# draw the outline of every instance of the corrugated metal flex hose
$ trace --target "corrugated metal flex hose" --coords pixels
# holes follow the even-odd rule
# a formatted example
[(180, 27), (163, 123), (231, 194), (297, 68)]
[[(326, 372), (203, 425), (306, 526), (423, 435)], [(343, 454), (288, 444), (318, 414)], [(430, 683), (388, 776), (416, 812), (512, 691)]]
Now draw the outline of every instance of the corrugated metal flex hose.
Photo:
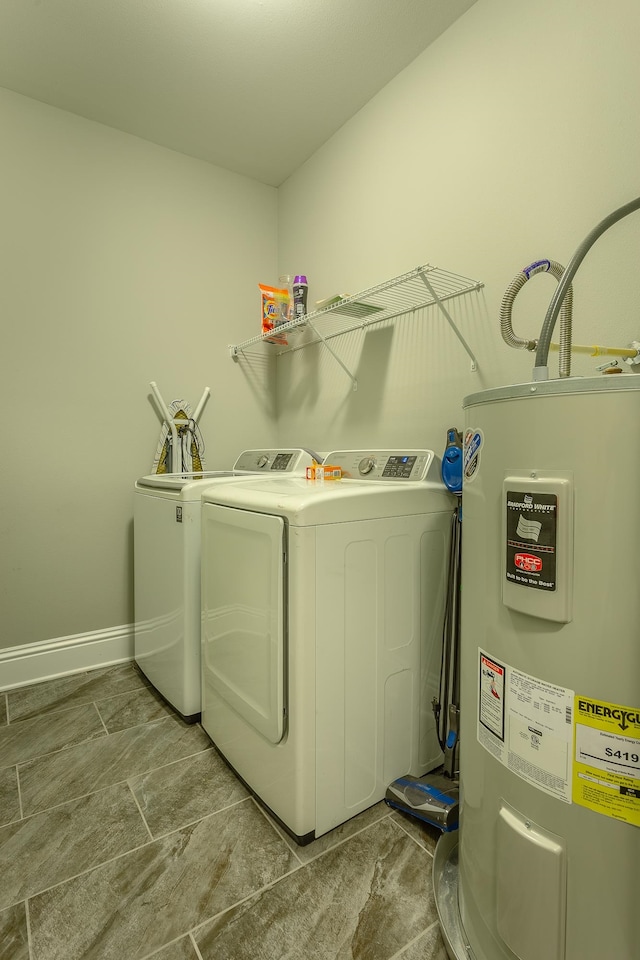
[[(536, 350), (538, 341), (518, 337), (514, 334), (512, 324), (512, 312), (513, 304), (518, 294), (527, 281), (537, 274), (545, 272), (552, 274), (559, 282), (564, 274), (564, 267), (556, 261), (544, 259), (529, 264), (511, 281), (502, 298), (500, 309), (500, 328), (503, 339), (510, 347), (532, 351)], [(571, 362), (573, 290), (569, 284), (560, 309), (560, 336), (559, 373), (560, 377), (570, 377)]]

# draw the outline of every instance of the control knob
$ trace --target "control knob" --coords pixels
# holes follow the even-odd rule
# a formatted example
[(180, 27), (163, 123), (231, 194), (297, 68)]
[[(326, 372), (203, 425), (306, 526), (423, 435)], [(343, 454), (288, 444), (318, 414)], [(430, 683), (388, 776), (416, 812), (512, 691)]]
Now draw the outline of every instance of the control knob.
[(360, 474), (365, 475), (369, 474), (373, 470), (376, 465), (376, 461), (374, 457), (369, 456), (360, 460), (358, 466)]

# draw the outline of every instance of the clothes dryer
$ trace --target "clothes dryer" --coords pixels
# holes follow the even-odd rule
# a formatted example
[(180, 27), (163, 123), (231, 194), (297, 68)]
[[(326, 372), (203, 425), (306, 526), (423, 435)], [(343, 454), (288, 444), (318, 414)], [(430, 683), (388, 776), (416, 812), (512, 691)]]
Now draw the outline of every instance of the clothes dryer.
[(240, 454), (232, 470), (195, 473), (157, 474), (142, 477), (135, 483), (134, 506), (134, 600), (135, 604), (134, 657), (142, 671), (167, 701), (188, 720), (199, 720), (201, 696), (200, 667), (200, 524), (201, 494), (208, 484), (259, 476), (290, 476), (302, 473), (313, 460), (312, 452), (298, 448), (248, 450)]
[(333, 451), (325, 461), (342, 467), (343, 480), (270, 479), (209, 486), (202, 497), (202, 724), (214, 744), (246, 784), (299, 843), (307, 843), (382, 799), (390, 782), (405, 774), (421, 776), (442, 762), (431, 701), (438, 692), (449, 536), (455, 499), (442, 485), (437, 457), (429, 450)]

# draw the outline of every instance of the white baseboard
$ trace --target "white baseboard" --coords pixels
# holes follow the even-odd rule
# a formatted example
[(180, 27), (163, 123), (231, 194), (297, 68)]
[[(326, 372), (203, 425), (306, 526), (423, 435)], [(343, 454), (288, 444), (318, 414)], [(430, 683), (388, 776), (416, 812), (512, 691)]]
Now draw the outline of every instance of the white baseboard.
[(0, 650), (0, 690), (5, 690), (131, 660), (134, 656), (134, 628), (132, 623), (102, 630), (7, 648)]

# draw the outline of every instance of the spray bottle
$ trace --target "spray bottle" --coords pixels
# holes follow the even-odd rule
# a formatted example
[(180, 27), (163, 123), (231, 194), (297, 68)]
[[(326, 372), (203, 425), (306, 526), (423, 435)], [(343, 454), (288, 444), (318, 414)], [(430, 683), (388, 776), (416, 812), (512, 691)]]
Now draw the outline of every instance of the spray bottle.
[(307, 312), (307, 298), (308, 290), (307, 277), (304, 275), (296, 275), (294, 281), (292, 289), (293, 295), (294, 312), (293, 319), (298, 320), (305, 316)]

